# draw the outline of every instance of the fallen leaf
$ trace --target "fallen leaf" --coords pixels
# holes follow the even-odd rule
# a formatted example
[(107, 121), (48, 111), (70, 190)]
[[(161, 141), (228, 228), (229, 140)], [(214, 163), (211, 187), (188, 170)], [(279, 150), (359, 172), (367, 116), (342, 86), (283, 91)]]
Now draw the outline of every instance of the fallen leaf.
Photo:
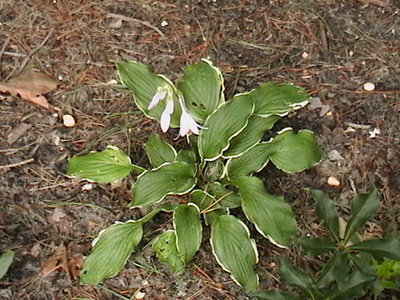
[(5, 82), (0, 82), (0, 92), (4, 93), (8, 93), (14, 96), (19, 96), (22, 100), (38, 105), (47, 109), (51, 108), (55, 110), (59, 110), (59, 108), (51, 107), (47, 100), (43, 95), (53, 90), (57, 87), (58, 83), (57, 81), (52, 79), (45, 74), (31, 70), (27, 70)]
[(390, 6), (390, 4), (384, 1), (380, 0), (359, 0), (359, 1), (364, 3), (367, 4), (372, 4), (382, 7), (386, 7)]
[(42, 270), (40, 274), (42, 277), (46, 277), (50, 275), (57, 270), (60, 269), (64, 270), (68, 275), (74, 279), (78, 278), (80, 275), (80, 270), (83, 265), (84, 261), (84, 257), (81, 253), (73, 254), (71, 250), (66, 248), (62, 243), (57, 249), (53, 255), (44, 263)]

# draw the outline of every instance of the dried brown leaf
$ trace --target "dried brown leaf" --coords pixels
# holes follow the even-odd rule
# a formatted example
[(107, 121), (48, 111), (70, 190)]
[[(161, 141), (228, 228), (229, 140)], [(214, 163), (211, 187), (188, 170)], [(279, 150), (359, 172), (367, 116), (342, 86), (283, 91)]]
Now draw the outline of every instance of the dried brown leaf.
[(359, 0), (359, 1), (364, 3), (367, 4), (371, 4), (376, 5), (382, 7), (389, 7), (390, 5), (390, 3), (380, 0)]
[(14, 96), (19, 96), (22, 100), (38, 105), (47, 109), (50, 109), (50, 106), (47, 100), (43, 95), (53, 90), (57, 87), (58, 83), (57, 81), (52, 79), (45, 74), (31, 70), (27, 70), (5, 82), (0, 82), (0, 92), (8, 93)]

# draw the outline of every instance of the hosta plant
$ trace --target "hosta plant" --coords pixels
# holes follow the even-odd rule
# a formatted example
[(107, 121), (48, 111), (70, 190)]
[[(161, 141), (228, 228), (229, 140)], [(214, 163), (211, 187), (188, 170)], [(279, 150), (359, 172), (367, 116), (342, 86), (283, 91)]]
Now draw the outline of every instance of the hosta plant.
[[(100, 234), (93, 244), (92, 252), (87, 256), (82, 270), (81, 279), (82, 283), (95, 284), (118, 273), (141, 241), (143, 224), (161, 211), (172, 213), (172, 227), (158, 236), (152, 244), (156, 256), (176, 273), (181, 273), (197, 252), (203, 239), (203, 226), (211, 226), (211, 246), (218, 263), (229, 273), (234, 280), (248, 291), (256, 291), (258, 287), (258, 278), (255, 268), (258, 258), (255, 242), (251, 237), (246, 222), (251, 222), (260, 233), (278, 246), (287, 247), (296, 231), (296, 223), (292, 210), (283, 197), (269, 194), (265, 189), (263, 181), (254, 175), (270, 162), (285, 172), (300, 172), (317, 164), (323, 155), (311, 131), (303, 130), (296, 132), (289, 128), (280, 132), (275, 137), (262, 142), (265, 133), (282, 117), (308, 103), (308, 97), (304, 89), (291, 85), (279, 85), (269, 82), (250, 92), (235, 95), (232, 99), (225, 101), (223, 79), (220, 71), (207, 60), (188, 67), (176, 86), (164, 76), (155, 74), (142, 64), (134, 62), (117, 63), (117, 67), (122, 83), (133, 92), (136, 105), (146, 116), (160, 122), (162, 131), (179, 127), (179, 136), (185, 137), (188, 143), (185, 149), (176, 149), (158, 134), (152, 133), (148, 138), (145, 149), (151, 166), (148, 170), (133, 164), (128, 156), (116, 147), (109, 147), (104, 151), (73, 158), (69, 161), (68, 174), (102, 183), (112, 182), (123, 178), (134, 172), (138, 175), (133, 183), (131, 208), (140, 208), (148, 213), (142, 218), (112, 225)], [(233, 208), (241, 208), (248, 221), (243, 221), (229, 213)]]
[[(379, 206), (378, 190), (374, 187), (368, 194), (361, 194), (351, 201), (352, 216), (348, 222), (340, 218), (329, 196), (324, 192), (315, 190), (312, 192), (316, 202), (316, 212), (332, 236), (328, 237), (304, 237), (297, 240), (307, 254), (313, 256), (328, 254), (330, 258), (315, 279), (301, 269), (292, 265), (286, 256), (280, 257), (280, 271), (282, 279), (289, 285), (299, 289), (302, 297), (286, 292), (278, 290), (261, 291), (255, 295), (257, 299), (268, 299), (272, 300), (287, 299), (311, 299), (332, 300), (351, 299), (362, 296), (371, 289), (376, 299), (385, 287), (392, 288), (396, 285), (383, 279), (395, 278), (396, 274), (399, 275), (400, 249), (400, 241), (395, 238), (386, 239), (382, 238), (365, 238), (359, 230), (375, 215)], [(381, 264), (375, 260), (381, 261), (385, 259)]]

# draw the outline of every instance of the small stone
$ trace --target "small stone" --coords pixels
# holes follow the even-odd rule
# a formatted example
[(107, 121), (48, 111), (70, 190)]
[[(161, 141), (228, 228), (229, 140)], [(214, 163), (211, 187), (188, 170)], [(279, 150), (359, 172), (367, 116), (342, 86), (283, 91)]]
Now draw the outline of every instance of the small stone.
[(302, 55), (303, 59), (307, 59), (309, 56), (310, 55), (306, 52), (303, 52)]
[(74, 117), (71, 115), (64, 115), (63, 118), (63, 123), (65, 127), (71, 127), (75, 126), (76, 123)]
[(168, 25), (168, 22), (164, 20), (161, 22), (161, 26), (164, 27)]
[(139, 289), (138, 291), (136, 291), (134, 295), (135, 299), (142, 300), (140, 299), (144, 299), (145, 295), (145, 293), (140, 291)]
[(340, 181), (336, 178), (332, 176), (330, 176), (327, 181), (328, 185), (333, 186), (338, 186), (340, 185)]
[(114, 79), (113, 79), (109, 81), (108, 80), (107, 85), (117, 85), (118, 83), (118, 81)]
[(365, 91), (373, 91), (375, 88), (375, 84), (370, 82), (366, 82), (368, 83), (365, 83), (363, 87)]
[(88, 183), (88, 184), (83, 185), (81, 189), (83, 191), (89, 191), (93, 189), (93, 184)]
[(328, 157), (330, 161), (336, 161), (343, 160), (343, 158), (337, 150), (332, 150), (328, 153)]
[(370, 138), (374, 138), (381, 133), (380, 129), (376, 128), (375, 128), (371, 131), (369, 131), (369, 136)]

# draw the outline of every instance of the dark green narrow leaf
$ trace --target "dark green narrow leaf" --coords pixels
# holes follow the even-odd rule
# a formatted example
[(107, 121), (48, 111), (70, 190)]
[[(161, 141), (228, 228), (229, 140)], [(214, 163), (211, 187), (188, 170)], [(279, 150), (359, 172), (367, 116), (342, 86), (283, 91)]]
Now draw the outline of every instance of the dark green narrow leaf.
[(352, 299), (352, 297), (360, 297), (366, 294), (368, 290), (368, 286), (376, 279), (374, 276), (367, 275), (359, 271), (355, 271), (355, 272), (351, 274), (345, 284), (339, 289), (335, 288), (332, 292), (325, 294), (324, 299), (329, 300), (335, 300)]
[(178, 251), (182, 257), (185, 264), (189, 263), (193, 258), (200, 247), (202, 238), (202, 225), (200, 219), (199, 208), (194, 204), (191, 203), (187, 205), (183, 204), (179, 205), (175, 210), (173, 214), (174, 218), (173, 222), (176, 235), (176, 243)]
[(250, 295), (252, 298), (255, 297), (255, 299), (260, 300), (301, 300), (301, 298), (299, 298), (292, 294), (284, 291), (278, 290), (263, 290), (261, 291)]
[(309, 255), (314, 256), (323, 254), (336, 249), (336, 243), (330, 239), (328, 238), (320, 238), (306, 237), (302, 237), (297, 239), (297, 243), (302, 246), (303, 249), (307, 255)]
[(101, 152), (92, 152), (86, 155), (71, 158), (68, 163), (68, 168), (67, 173), (68, 175), (86, 179), (102, 183), (108, 183), (116, 181), (128, 176), (135, 167), (131, 163), (129, 156), (116, 147), (108, 146), (107, 149)]
[(397, 239), (373, 239), (371, 240), (367, 240), (353, 245), (348, 249), (355, 251), (359, 251), (369, 253), (375, 256), (384, 257), (397, 260), (400, 260), (400, 241)]
[(172, 269), (174, 273), (179, 274), (183, 273), (185, 268), (185, 264), (181, 256), (178, 251), (176, 244), (176, 236), (175, 231), (170, 230), (164, 232), (158, 236), (157, 240), (153, 243), (153, 249), (155, 252), (158, 259), (162, 262), (166, 264)]
[(114, 276), (123, 269), (128, 259), (142, 238), (142, 225), (143, 224), (131, 221), (125, 223), (121, 223), (112, 225), (100, 233), (98, 237), (93, 242), (94, 246), (90, 254), (86, 257), (84, 265), (82, 270), (80, 279), (82, 283), (89, 284), (98, 284), (103, 280)]
[(250, 239), (250, 234), (248, 229), (245, 224), (233, 216), (229, 215), (224, 215), (217, 217), (216, 215), (212, 224), (211, 235), (211, 243), (214, 255), (223, 269), (231, 273), (232, 279), (240, 285), (243, 286), (246, 291), (253, 292), (258, 290), (258, 276), (255, 271), (255, 266), (258, 260), (258, 254), (254, 239)]
[(145, 146), (147, 155), (152, 166), (154, 167), (158, 167), (166, 162), (173, 162), (175, 159), (177, 154), (174, 148), (157, 134), (151, 133), (148, 140)]
[(198, 122), (203, 123), (209, 115), (215, 111), (224, 101), (223, 94), (223, 78), (221, 73), (218, 68), (214, 67), (210, 61), (204, 59), (199, 63), (194, 65), (188, 66), (186, 71), (183, 77), (178, 84), (178, 89), (183, 94), (185, 101), (185, 105), (190, 113)]
[(325, 265), (321, 271), (320, 275), (316, 284), (319, 289), (323, 289), (327, 288), (334, 282), (338, 283), (339, 288), (345, 283), (348, 276), (350, 270), (349, 267), (349, 261), (346, 254), (341, 251), (337, 251), (334, 255)]
[(7, 251), (5, 251), (0, 257), (0, 279), (4, 277), (13, 261), (14, 257), (14, 252), (9, 250)]
[(378, 210), (379, 206), (379, 194), (377, 188), (374, 186), (371, 191), (367, 194), (360, 194), (353, 200), (351, 204), (352, 212), (352, 216), (346, 227), (345, 236), (344, 240), (347, 242), (351, 236), (359, 230), (363, 226), (364, 226), (367, 221), (375, 215)]
[(279, 266), (281, 277), (288, 285), (294, 286), (299, 288), (305, 293), (309, 295), (312, 299), (314, 298), (313, 287), (314, 282), (312, 278), (306, 273), (302, 270), (292, 265), (287, 256), (283, 255), (279, 257)]
[(322, 191), (318, 190), (312, 190), (311, 193), (314, 198), (316, 202), (316, 212), (319, 218), (324, 221), (327, 228), (334, 236), (337, 242), (342, 238), (340, 238), (339, 217), (337, 211), (332, 201), (326, 193)]
[(268, 194), (265, 189), (263, 181), (256, 177), (239, 177), (231, 182), (237, 186), (238, 186), (242, 200), (242, 208), (248, 219), (255, 224), (257, 230), (274, 244), (281, 247), (285, 247), (289, 245), (292, 238), (296, 232), (296, 222), (292, 211), (288, 203), (281, 197)]

